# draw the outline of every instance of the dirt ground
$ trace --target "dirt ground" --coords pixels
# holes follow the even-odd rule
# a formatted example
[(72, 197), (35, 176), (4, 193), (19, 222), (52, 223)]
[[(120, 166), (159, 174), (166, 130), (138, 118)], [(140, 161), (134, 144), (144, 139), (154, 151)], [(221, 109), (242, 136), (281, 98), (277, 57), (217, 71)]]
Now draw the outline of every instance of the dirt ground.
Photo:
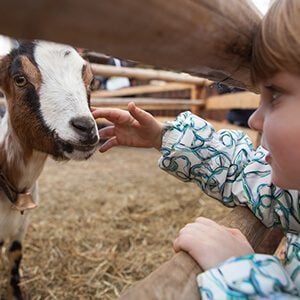
[[(24, 258), (22, 262), (22, 288), (27, 299), (73, 299), (116, 299), (122, 290), (136, 281), (145, 277), (173, 255), (172, 243), (178, 231), (183, 225), (201, 215), (218, 220), (230, 211), (206, 196), (193, 184), (183, 183), (159, 169), (157, 165), (159, 153), (154, 150), (148, 149), (118, 148), (104, 154), (96, 154), (90, 161), (80, 162), (57, 163), (49, 159), (40, 179), (40, 206), (32, 212), (31, 220), (24, 246)], [(5, 279), (3, 267), (2, 266), (0, 285), (2, 291)]]

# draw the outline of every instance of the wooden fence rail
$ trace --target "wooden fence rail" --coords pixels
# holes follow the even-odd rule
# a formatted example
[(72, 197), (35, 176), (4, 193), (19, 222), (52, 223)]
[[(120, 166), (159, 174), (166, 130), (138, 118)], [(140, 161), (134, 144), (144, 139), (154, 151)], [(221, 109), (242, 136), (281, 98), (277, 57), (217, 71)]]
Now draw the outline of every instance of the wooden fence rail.
[[(126, 96), (139, 94), (136, 89), (127, 88), (114, 91), (105, 91), (93, 94), (91, 101), (92, 106), (101, 107), (101, 106), (110, 107), (108, 106), (114, 107), (127, 108), (127, 104), (132, 101), (142, 108), (153, 105), (157, 110), (161, 104), (161, 110), (168, 109), (190, 109), (194, 106), (199, 106), (203, 110), (217, 110), (240, 109), (257, 109), (260, 100), (258, 95), (246, 92), (217, 96), (210, 97), (206, 99), (172, 99), (162, 98), (144, 97), (138, 96), (133, 98), (131, 97), (114, 97), (116, 96)], [(154, 90), (156, 89), (148, 88), (142, 89), (143, 93), (156, 91), (161, 89)], [(104, 97), (114, 95), (113, 97)]]
[(183, 0), (172, 0), (168, 1), (154, 0), (143, 1), (139, 0), (111, 0), (107, 1), (91, 0), (60, 0), (58, 5), (54, 0), (27, 0), (21, 9), (16, 9), (21, 5), (19, 0), (1, 0), (1, 6), (2, 12), (0, 20), (1, 34), (18, 38), (41, 39), (71, 44), (79, 47), (83, 47), (120, 58), (127, 59), (162, 68), (172, 70), (182, 71), (212, 80), (248, 88), (253, 88), (250, 79), (250, 62), (252, 42), (255, 31), (261, 17), (255, 9), (249, 0), (203, 0), (199, 1)]
[(204, 107), (205, 105), (205, 100), (195, 100), (191, 102), (189, 99), (176, 99), (154, 98), (146, 98), (136, 97), (134, 98), (91, 98), (91, 105), (95, 107), (115, 107), (125, 109), (127, 109), (128, 103), (133, 101), (136, 105), (143, 109), (148, 110), (190, 110), (192, 105)]
[(182, 83), (189, 84), (203, 85), (206, 81), (205, 79), (187, 74), (171, 72), (172, 71), (159, 70), (131, 67), (123, 67), (106, 65), (98, 64), (91, 64), (92, 70), (95, 75), (100, 75), (106, 77), (110, 77), (117, 76), (122, 77), (133, 78), (143, 80), (154, 80), (152, 79), (158, 80), (174, 82), (178, 82)]
[[(147, 277), (134, 285), (123, 293), (119, 299), (122, 300), (138, 300), (142, 299), (153, 300), (195, 300), (199, 299), (196, 283), (196, 275), (203, 271), (201, 269), (197, 264), (189, 255), (183, 252), (174, 255), (172, 259), (165, 263)], [(235, 207), (228, 217), (223, 219), (220, 223), (223, 225), (240, 229), (247, 238), (254, 249), (261, 247), (261, 244), (272, 234), (272, 230), (265, 227), (248, 209), (241, 207)], [(273, 241), (273, 245), (278, 245), (282, 237), (282, 234), (272, 235)], [(264, 253), (273, 253), (276, 251), (276, 247), (268, 248)]]
[(152, 93), (157, 93), (173, 91), (187, 90), (191, 90), (194, 86), (195, 85), (180, 83), (166, 83), (162, 84), (156, 85), (151, 84), (139, 86), (133, 86), (110, 91), (106, 90), (102, 90), (96, 91), (92, 93), (92, 96), (97, 97), (106, 97), (104, 98), (113, 97), (119, 97), (123, 96), (136, 95)]

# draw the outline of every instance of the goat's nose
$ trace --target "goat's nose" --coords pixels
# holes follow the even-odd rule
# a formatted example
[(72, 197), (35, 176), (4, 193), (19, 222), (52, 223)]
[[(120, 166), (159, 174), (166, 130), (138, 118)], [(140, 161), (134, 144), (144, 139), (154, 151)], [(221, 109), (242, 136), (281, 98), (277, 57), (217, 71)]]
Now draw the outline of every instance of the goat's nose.
[(77, 133), (81, 135), (95, 135), (96, 133), (96, 128), (95, 123), (93, 119), (88, 117), (79, 117), (71, 119), (70, 123)]

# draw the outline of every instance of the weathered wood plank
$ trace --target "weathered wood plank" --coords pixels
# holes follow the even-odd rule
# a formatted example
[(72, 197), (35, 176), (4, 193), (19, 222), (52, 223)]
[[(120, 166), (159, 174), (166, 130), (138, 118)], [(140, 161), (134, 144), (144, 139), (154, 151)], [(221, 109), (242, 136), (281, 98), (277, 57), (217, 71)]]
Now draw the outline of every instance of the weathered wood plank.
[(137, 97), (133, 98), (91, 98), (91, 105), (94, 107), (115, 107), (119, 108), (126, 109), (129, 102), (133, 102), (139, 107), (143, 109), (150, 110), (176, 110), (180, 109), (183, 110), (187, 110), (191, 108), (191, 106), (205, 106), (205, 100), (196, 100), (192, 102), (188, 99), (176, 99), (154, 98), (146, 98)]
[[(134, 285), (123, 293), (119, 299), (124, 300), (137, 300), (141, 299), (148, 300), (171, 300), (175, 299), (180, 300), (195, 300), (199, 299), (196, 283), (196, 275), (201, 272), (201, 269), (191, 257), (185, 253), (181, 252), (175, 255), (172, 259), (164, 264), (144, 279)], [(258, 247), (260, 243), (269, 232), (271, 230), (265, 227), (247, 208), (237, 207), (232, 210), (229, 216), (221, 221), (220, 223), (226, 226), (240, 229), (247, 237), (254, 249)]]
[(178, 83), (164, 83), (166, 84), (156, 85), (147, 85), (133, 86), (119, 89), (110, 91), (108, 90), (99, 90), (92, 93), (93, 98), (94, 97), (117, 97), (133, 95), (137, 95), (151, 93), (166, 92), (171, 91), (188, 90), (193, 88), (195, 86), (186, 84)]
[(259, 106), (260, 98), (257, 94), (252, 93), (248, 92), (242, 92), (240, 93), (233, 93), (215, 96), (209, 97), (206, 100), (206, 102), (205, 109), (209, 110), (218, 109), (255, 109)]
[(22, 38), (35, 38), (67, 43), (77, 46), (84, 47), (117, 57), (129, 59), (164, 68), (187, 72), (216, 81), (222, 81), (226, 83), (238, 86), (251, 88), (249, 73), (252, 40), (260, 17), (247, 1), (235, 0), (172, 0), (168, 1), (154, 0), (143, 1), (137, 0), (84, 0), (62, 0), (58, 2), (51, 0), (27, 0), (25, 5), (20, 6), (20, 2), (16, 0), (1, 0), (1, 6), (2, 12), (0, 20), (1, 34)]
[(98, 64), (91, 64), (92, 70), (95, 75), (100, 75), (106, 77), (118, 76), (121, 77), (134, 78), (142, 80), (158, 80), (176, 82), (190, 84), (194, 84), (198, 85), (209, 84), (209, 81), (205, 80), (205, 79), (190, 75), (161, 70), (131, 67), (122, 67), (106, 65)]
[(193, 259), (185, 252), (178, 252), (170, 261), (169, 260), (143, 280), (137, 283), (123, 293), (119, 298), (121, 300), (175, 300), (199, 300), (199, 296), (196, 284), (196, 275), (200, 273), (201, 269)]

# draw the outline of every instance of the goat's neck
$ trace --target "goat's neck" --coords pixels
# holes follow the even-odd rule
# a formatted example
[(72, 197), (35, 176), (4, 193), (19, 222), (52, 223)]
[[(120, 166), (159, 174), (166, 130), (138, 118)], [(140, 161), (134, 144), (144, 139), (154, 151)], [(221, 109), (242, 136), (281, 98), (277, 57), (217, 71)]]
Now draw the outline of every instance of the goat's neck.
[(21, 142), (15, 133), (11, 125), (8, 113), (6, 113), (1, 122), (0, 131), (0, 168), (11, 184), (19, 191), (29, 190), (33, 185), (39, 176), (42, 170), (46, 160), (47, 154), (30, 149), (26, 144)]

